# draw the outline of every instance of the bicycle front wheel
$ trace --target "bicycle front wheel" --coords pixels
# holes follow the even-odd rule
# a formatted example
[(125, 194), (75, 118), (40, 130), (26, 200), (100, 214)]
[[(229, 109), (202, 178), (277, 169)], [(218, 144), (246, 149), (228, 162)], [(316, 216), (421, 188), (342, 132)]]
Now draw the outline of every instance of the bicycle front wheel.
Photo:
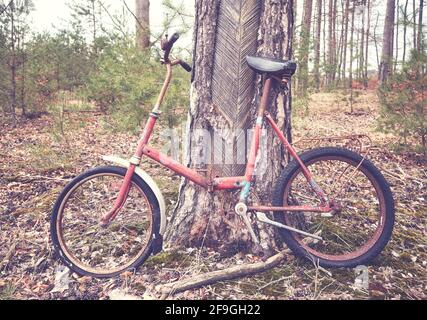
[[(351, 151), (339, 148), (320, 148), (303, 153), (300, 157), (311, 173), (314, 179), (330, 199), (335, 203), (339, 209), (332, 217), (325, 217), (317, 213), (305, 212), (276, 212), (274, 218), (284, 224), (303, 231), (320, 236), (324, 240), (319, 240), (284, 229), (280, 229), (281, 238), (296, 255), (306, 258), (325, 267), (353, 267), (367, 263), (379, 254), (390, 239), (394, 223), (394, 206), (392, 194), (388, 184), (380, 172), (370, 161)], [(274, 206), (298, 205), (319, 206), (320, 201), (304, 176), (298, 163), (293, 160), (283, 172), (276, 186), (273, 201)]]
[(146, 260), (152, 251), (153, 232), (159, 229), (160, 213), (159, 205), (155, 196), (143, 180), (137, 176), (133, 177), (128, 197), (117, 217), (107, 226), (101, 226), (100, 221), (101, 217), (112, 209), (116, 200), (127, 169), (116, 167), (101, 167), (86, 172), (71, 181), (65, 188), (55, 203), (51, 219), (51, 237), (56, 251), (64, 263), (71, 269), (79, 274), (97, 277), (109, 277), (117, 275), (126, 270), (134, 269)]

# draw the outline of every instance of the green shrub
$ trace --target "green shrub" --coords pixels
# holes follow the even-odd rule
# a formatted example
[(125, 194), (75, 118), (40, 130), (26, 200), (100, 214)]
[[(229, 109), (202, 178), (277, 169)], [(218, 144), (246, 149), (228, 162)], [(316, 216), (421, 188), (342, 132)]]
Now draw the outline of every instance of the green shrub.
[[(94, 102), (101, 110), (110, 114), (108, 121), (114, 130), (123, 131), (136, 131), (142, 121), (152, 109), (162, 85), (166, 69), (154, 58), (152, 53), (148, 51), (142, 51), (135, 46), (133, 40), (123, 40), (103, 50), (97, 59), (95, 71), (90, 74), (87, 84), (84, 89), (87, 99)], [(175, 67), (175, 74), (162, 109), (167, 115), (175, 113), (175, 108), (179, 106), (187, 107), (189, 91), (189, 77)]]
[(401, 71), (393, 75), (379, 90), (379, 95), (381, 104), (380, 117), (378, 121), (379, 129), (384, 132), (400, 135), (401, 141), (405, 146), (409, 146), (412, 141), (421, 145), (421, 149), (426, 152), (427, 124), (427, 101), (426, 97), (427, 81), (427, 55), (417, 52), (413, 52), (410, 61), (403, 67)]
[(73, 31), (62, 31), (52, 36), (48, 34), (37, 34), (27, 45), (27, 51), (28, 61), (25, 67), (25, 73), (22, 69), (20, 74), (25, 74), (26, 81), (25, 82), (25, 104), (29, 113), (45, 112), (48, 106), (56, 100), (60, 98), (60, 93), (64, 91), (70, 92), (83, 85), (86, 81), (87, 76), (92, 68), (89, 56), (89, 50), (84, 39)]

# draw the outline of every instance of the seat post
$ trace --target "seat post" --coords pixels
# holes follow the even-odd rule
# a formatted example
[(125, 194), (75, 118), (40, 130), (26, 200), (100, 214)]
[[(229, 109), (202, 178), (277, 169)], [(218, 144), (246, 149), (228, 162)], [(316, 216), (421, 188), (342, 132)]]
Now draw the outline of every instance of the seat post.
[(272, 79), (269, 77), (266, 78), (264, 85), (263, 92), (260, 105), (259, 108), (257, 122), (262, 122), (263, 116), (264, 118), (265, 111), (267, 107), (269, 101), (269, 97), (271, 88), (271, 83)]
[(264, 115), (269, 99), (269, 95), (271, 87), (271, 78), (267, 77), (264, 84), (263, 93), (260, 104), (258, 112), (258, 116), (256, 122), (253, 133), (250, 150), (248, 155), (248, 159), (245, 174), (245, 178), (240, 195), (240, 202), (245, 203), (248, 197), (250, 191), (251, 181), (252, 181), (255, 168), (256, 159), (259, 149), (261, 134), (262, 127), (263, 123)]

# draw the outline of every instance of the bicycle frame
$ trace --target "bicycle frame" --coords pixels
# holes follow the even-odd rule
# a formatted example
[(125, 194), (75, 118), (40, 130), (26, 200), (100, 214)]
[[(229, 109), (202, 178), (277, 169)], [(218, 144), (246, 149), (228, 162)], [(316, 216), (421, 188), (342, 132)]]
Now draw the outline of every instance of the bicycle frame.
[(172, 67), (180, 63), (178, 59), (166, 63), (167, 71), (166, 78), (155, 106), (149, 117), (135, 153), (131, 160), (117, 199), (112, 210), (101, 219), (102, 223), (107, 223), (115, 218), (124, 204), (128, 195), (130, 187), (130, 183), (136, 167), (140, 165), (142, 157), (146, 156), (179, 175), (184, 177), (196, 184), (210, 191), (241, 189), (239, 202), (246, 203), (249, 195), (251, 185), (254, 179), (255, 165), (260, 146), (261, 131), (265, 118), (274, 131), (291, 156), (298, 162), (307, 181), (321, 201), (321, 205), (317, 207), (309, 206), (285, 206), (281, 207), (263, 206), (249, 206), (248, 210), (265, 212), (274, 211), (301, 212), (326, 213), (332, 210), (331, 205), (327, 197), (321, 188), (317, 185), (308, 169), (301, 160), (296, 152), (266, 109), (269, 101), (269, 95), (272, 85), (273, 77), (266, 77), (264, 84), (263, 92), (256, 122), (245, 172), (245, 176), (229, 177), (219, 177), (211, 179), (200, 174), (195, 170), (191, 169), (148, 145), (156, 123), (161, 114), (160, 107), (167, 91), (172, 77)]

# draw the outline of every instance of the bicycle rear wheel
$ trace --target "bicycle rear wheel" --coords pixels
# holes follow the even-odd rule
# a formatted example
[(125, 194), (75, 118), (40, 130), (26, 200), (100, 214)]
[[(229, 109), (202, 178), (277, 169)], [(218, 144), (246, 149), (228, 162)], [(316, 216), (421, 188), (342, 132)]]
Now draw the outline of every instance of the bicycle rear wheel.
[[(379, 254), (390, 239), (394, 223), (394, 206), (392, 194), (388, 184), (380, 172), (370, 161), (351, 151), (339, 148), (319, 148), (302, 154), (300, 158), (308, 168), (317, 183), (331, 200), (338, 204), (340, 210), (331, 217), (322, 217), (319, 213), (299, 212), (277, 212), (274, 216), (275, 220), (292, 227), (313, 234), (321, 236), (323, 240), (318, 240), (284, 229), (280, 229), (281, 238), (296, 255), (308, 259), (325, 267), (353, 267), (367, 263)], [(297, 205), (320, 206), (320, 201), (305, 178), (300, 167), (296, 162), (292, 161), (282, 173), (277, 183), (273, 199), (274, 206)]]
[(133, 269), (137, 267), (146, 260), (152, 251), (153, 234), (159, 229), (160, 213), (159, 204), (151, 190), (142, 179), (134, 175), (128, 197), (117, 217), (107, 227), (101, 226), (100, 221), (101, 217), (112, 209), (126, 173), (126, 169), (117, 167), (101, 167), (86, 172), (71, 181), (65, 188), (55, 203), (51, 219), (51, 236), (53, 244), (61, 259), (70, 269), (82, 275), (87, 275), (95, 277), (109, 277), (117, 275), (126, 270)]

